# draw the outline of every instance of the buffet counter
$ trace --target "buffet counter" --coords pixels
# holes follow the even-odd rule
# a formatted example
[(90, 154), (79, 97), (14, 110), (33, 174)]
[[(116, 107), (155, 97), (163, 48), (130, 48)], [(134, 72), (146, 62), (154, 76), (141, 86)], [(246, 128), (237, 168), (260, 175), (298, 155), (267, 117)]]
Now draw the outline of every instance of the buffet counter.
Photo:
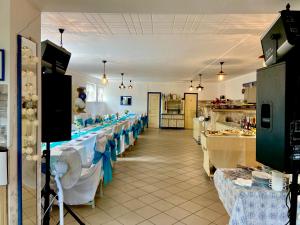
[(238, 164), (246, 166), (257, 166), (259, 165), (256, 160), (256, 136), (242, 136), (234, 135), (230, 136), (222, 135), (208, 135), (204, 133), (201, 133), (201, 141), (203, 153), (204, 155), (203, 166), (208, 176), (213, 176), (213, 168), (234, 168)]

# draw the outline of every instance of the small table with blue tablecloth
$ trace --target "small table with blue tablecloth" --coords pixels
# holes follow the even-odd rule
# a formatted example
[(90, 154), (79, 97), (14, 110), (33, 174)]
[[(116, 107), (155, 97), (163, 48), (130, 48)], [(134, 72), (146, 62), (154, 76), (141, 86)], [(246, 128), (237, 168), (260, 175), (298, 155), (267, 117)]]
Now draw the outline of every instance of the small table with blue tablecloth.
[[(221, 201), (230, 217), (229, 225), (285, 225), (288, 221), (288, 210), (286, 203), (287, 191), (276, 192), (269, 188), (256, 186), (248, 187), (239, 186), (234, 183), (234, 179), (241, 178), (247, 179), (251, 178), (251, 172), (243, 169), (218, 169), (214, 175), (214, 182)], [(298, 203), (298, 212), (300, 211)]]

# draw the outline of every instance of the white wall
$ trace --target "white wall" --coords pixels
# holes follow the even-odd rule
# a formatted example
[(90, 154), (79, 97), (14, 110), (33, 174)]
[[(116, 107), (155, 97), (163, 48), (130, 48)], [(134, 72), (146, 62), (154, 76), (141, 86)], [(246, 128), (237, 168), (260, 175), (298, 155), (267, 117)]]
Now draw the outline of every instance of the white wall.
[(242, 85), (245, 83), (256, 81), (256, 72), (253, 72), (246, 74), (220, 83), (220, 92), (224, 94), (225, 94), (226, 98), (235, 100), (244, 99), (244, 96), (241, 91), (242, 91)]
[[(179, 95), (183, 97), (184, 93), (189, 93), (190, 82), (181, 83), (172, 82), (174, 83), (166, 82), (162, 83), (156, 82), (141, 82), (133, 83), (133, 89), (131, 90), (128, 89), (122, 90), (119, 89), (120, 82), (113, 81), (115, 82), (110, 82), (108, 86), (104, 90), (104, 101), (106, 105), (106, 112), (109, 113), (124, 112), (124, 110), (128, 110), (132, 112), (141, 113), (145, 113), (147, 110), (147, 92), (161, 92), (164, 94), (170, 94), (170, 93)], [(210, 100), (218, 97), (219, 89), (218, 84), (206, 83), (208, 84), (203, 83), (204, 88), (205, 87), (203, 92), (199, 93), (199, 99), (204, 100), (208, 99)], [(132, 106), (120, 106), (120, 96), (132, 96)]]
[[(87, 103), (87, 112), (93, 115), (98, 114), (114, 113), (119, 112), (124, 112), (124, 110), (128, 110), (132, 112), (141, 113), (145, 113), (147, 109), (147, 92), (160, 92), (164, 94), (170, 94), (170, 93), (179, 95), (183, 97), (184, 93), (190, 93), (189, 89), (190, 83), (188, 82), (133, 82), (133, 90), (126, 89), (124, 90), (119, 90), (120, 81), (110, 81), (108, 85), (104, 87), (104, 102), (102, 103), (94, 102), (96, 103)], [(245, 98), (241, 92), (242, 88), (242, 84), (256, 80), (256, 72), (252, 72), (229, 80), (213, 83), (203, 83), (204, 91), (198, 93), (199, 100), (212, 100), (221, 96), (225, 94), (226, 98), (237, 100)], [(88, 82), (94, 83), (101, 87), (100, 80), (90, 76), (80, 74), (73, 71), (68, 71), (67, 74), (73, 75), (73, 100), (76, 96), (76, 87), (83, 86)], [(132, 106), (120, 106), (120, 96), (132, 96)], [(198, 82), (194, 82), (194, 86), (198, 86)], [(128, 81), (124, 83), (128, 86)], [(197, 93), (197, 90), (192, 92)]]
[[(85, 87), (87, 82), (93, 83), (97, 85), (97, 87), (102, 87), (101, 83), (100, 85), (100, 80), (90, 76), (77, 73), (78, 72), (68, 70), (65, 74), (72, 75), (72, 88), (73, 100), (72, 105), (73, 103), (73, 110), (74, 108), (74, 102), (77, 97), (78, 97), (77, 88), (80, 87)], [(101, 114), (105, 114), (107, 110), (106, 109), (106, 104), (103, 102), (87, 102), (86, 107), (86, 112), (89, 113), (94, 116), (94, 115)]]
[[(40, 33), (41, 27), (40, 10), (35, 7), (30, 0), (1, 0), (0, 3), (0, 48), (4, 48), (6, 51), (6, 82), (9, 88), (9, 111), (8, 138), (9, 160), (9, 174), (8, 197), (8, 216), (9, 224), (17, 224), (18, 217), (17, 213), (17, 162), (17, 90), (17, 35), (19, 34), (27, 38), (31, 37), (33, 41), (40, 44)], [(38, 50), (40, 53), (40, 45), (38, 44)]]

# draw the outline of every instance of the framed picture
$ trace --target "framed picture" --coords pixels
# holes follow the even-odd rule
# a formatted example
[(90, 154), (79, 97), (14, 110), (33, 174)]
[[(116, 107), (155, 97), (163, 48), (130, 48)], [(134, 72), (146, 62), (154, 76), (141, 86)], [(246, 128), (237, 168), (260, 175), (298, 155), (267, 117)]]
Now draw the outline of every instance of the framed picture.
[(120, 99), (120, 105), (130, 105), (128, 106), (132, 105), (132, 97), (130, 96), (121, 96)]
[(0, 81), (4, 81), (5, 79), (5, 51), (4, 49), (0, 49)]

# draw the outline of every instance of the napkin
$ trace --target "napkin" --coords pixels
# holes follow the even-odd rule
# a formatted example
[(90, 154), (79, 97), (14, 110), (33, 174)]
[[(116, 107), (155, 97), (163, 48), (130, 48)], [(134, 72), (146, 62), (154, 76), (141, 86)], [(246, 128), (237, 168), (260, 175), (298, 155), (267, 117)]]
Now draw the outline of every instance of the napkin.
[(252, 180), (240, 178), (236, 178), (238, 179), (234, 180), (234, 183), (237, 185), (247, 187), (251, 187), (252, 185)]

